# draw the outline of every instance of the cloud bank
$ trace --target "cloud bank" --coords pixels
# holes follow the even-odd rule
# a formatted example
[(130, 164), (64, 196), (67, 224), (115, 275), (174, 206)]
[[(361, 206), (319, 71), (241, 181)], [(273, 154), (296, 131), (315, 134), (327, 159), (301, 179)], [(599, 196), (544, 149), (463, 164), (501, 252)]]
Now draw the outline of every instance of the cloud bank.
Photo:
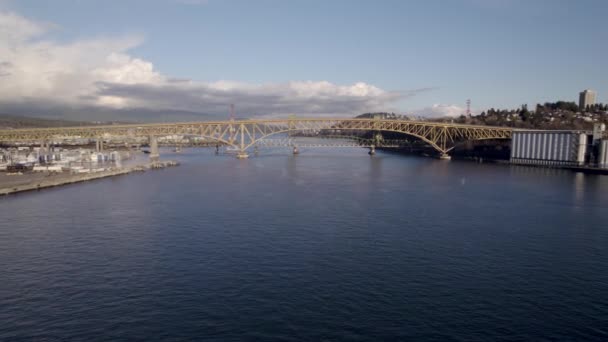
[(236, 105), (240, 116), (250, 117), (256, 115), (277, 116), (293, 114), (302, 115), (354, 115), (369, 111), (394, 110), (394, 102), (426, 90), (422, 89), (405, 92), (391, 92), (363, 82), (347, 85), (339, 85), (324, 81), (295, 81), (279, 84), (253, 84), (231, 81), (204, 82), (173, 79), (155, 69), (153, 63), (130, 55), (129, 51), (143, 42), (142, 36), (128, 35), (117, 37), (88, 39), (68, 42), (60, 42), (48, 39), (48, 33), (56, 27), (52, 24), (34, 21), (11, 12), (0, 12), (0, 113), (8, 111), (33, 115), (46, 114), (41, 108), (53, 108), (52, 114), (76, 113), (80, 107), (93, 112), (152, 113), (200, 113), (203, 120), (205, 116), (226, 117), (230, 103)]
[(432, 118), (445, 117), (458, 117), (466, 113), (466, 108), (457, 105), (439, 104), (435, 104), (430, 107), (424, 108), (410, 114), (426, 117)]

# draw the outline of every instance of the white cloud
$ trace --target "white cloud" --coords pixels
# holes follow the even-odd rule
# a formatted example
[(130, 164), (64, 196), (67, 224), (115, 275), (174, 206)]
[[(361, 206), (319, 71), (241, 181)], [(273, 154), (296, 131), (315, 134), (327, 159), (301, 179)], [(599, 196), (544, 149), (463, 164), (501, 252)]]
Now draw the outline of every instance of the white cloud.
[(0, 63), (2, 67), (0, 87), (0, 100), (19, 100), (26, 101), (32, 98), (44, 98), (68, 102), (72, 104), (82, 102), (81, 97), (90, 96), (96, 89), (95, 82), (101, 81), (126, 83), (142, 81), (149, 82), (154, 79), (159, 79), (160, 75), (154, 72), (151, 65), (140, 60), (131, 58), (125, 54), (127, 50), (137, 45), (143, 40), (139, 37), (131, 36), (116, 38), (100, 38), (60, 44), (43, 38), (52, 26), (31, 21), (14, 13), (0, 11)]
[(260, 115), (281, 115), (296, 114), (300, 115), (343, 114), (359, 114), (363, 112), (381, 109), (400, 98), (400, 94), (383, 91), (375, 87), (362, 83), (351, 86), (340, 86), (325, 81), (315, 82), (290, 82), (282, 84), (267, 84), (255, 85), (237, 82), (223, 81), (210, 83), (182, 82), (164, 82), (156, 84), (137, 84), (99, 83), (98, 96), (129, 99), (131, 105), (146, 108), (168, 108), (185, 111), (198, 111), (212, 114), (227, 113), (229, 104), (236, 104), (239, 113), (245, 116)]
[(21, 41), (29, 39), (33, 37), (38, 36), (47, 31), (52, 26), (48, 24), (33, 22), (25, 18), (14, 13), (6, 12), (8, 13), (0, 13), (0, 36), (6, 43)]
[[(251, 84), (234, 81), (199, 82), (188, 80), (176, 80), (159, 73), (151, 62), (130, 55), (129, 50), (144, 42), (141, 36), (129, 36), (88, 39), (65, 43), (46, 39), (45, 34), (53, 28), (52, 24), (35, 22), (14, 13), (0, 11), (0, 105), (21, 103), (25, 106), (32, 102), (40, 103), (46, 101), (69, 106), (95, 106), (118, 109), (138, 108), (196, 112), (210, 114), (226, 113), (229, 104), (234, 103), (243, 116), (264, 115), (300, 114), (333, 115), (358, 114), (368, 111), (395, 110), (390, 106), (398, 100), (414, 95), (422, 89), (399, 93), (387, 91), (361, 81), (352, 85), (338, 85), (325, 81), (294, 81), (281, 84)], [(179, 0), (189, 2), (202, 2), (194, 0)]]
[(427, 107), (410, 113), (412, 115), (427, 117), (434, 117), (432, 118), (441, 117), (458, 117), (466, 113), (466, 108), (455, 105), (441, 104), (433, 104), (431, 107)]

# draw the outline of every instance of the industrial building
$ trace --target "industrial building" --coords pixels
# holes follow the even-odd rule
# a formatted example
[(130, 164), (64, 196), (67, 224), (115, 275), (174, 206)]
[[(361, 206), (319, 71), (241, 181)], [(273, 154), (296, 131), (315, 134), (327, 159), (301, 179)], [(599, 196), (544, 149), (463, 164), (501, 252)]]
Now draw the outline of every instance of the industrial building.
[(6, 171), (10, 169), (10, 166), (18, 165), (24, 167), (24, 169), (35, 171), (46, 171), (61, 172), (65, 171), (78, 172), (89, 172), (93, 170), (103, 170), (107, 167), (112, 167), (121, 166), (121, 160), (131, 157), (128, 152), (111, 151), (105, 152), (92, 151), (87, 149), (73, 149), (30, 147), (18, 147), (16, 148), (0, 149), (0, 171)]
[(593, 132), (583, 131), (562, 131), (528, 130), (514, 131), (512, 136), (510, 161), (514, 164), (556, 166), (596, 166), (604, 168), (608, 168), (608, 140), (603, 138), (606, 128), (604, 124), (596, 124), (594, 128)]
[(529, 164), (553, 166), (579, 166), (585, 164), (587, 148), (587, 133), (575, 131), (513, 131), (511, 150), (511, 163), (518, 164)]

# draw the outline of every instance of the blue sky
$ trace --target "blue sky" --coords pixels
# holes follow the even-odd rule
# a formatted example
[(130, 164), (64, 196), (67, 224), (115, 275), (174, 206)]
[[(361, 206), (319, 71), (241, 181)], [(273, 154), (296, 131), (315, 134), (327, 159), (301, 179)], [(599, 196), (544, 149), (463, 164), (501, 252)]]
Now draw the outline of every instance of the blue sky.
[[(465, 106), (466, 99), (470, 98), (476, 111), (491, 107), (516, 107), (520, 104), (559, 100), (576, 100), (579, 91), (588, 88), (597, 90), (599, 101), (608, 102), (608, 44), (608, 26), (604, 24), (608, 14), (608, 0), (426, 0), (422, 1), (272, 0), (124, 0), (120, 1), (74, 0), (42, 1), (38, 0), (0, 1), (0, 10), (44, 27), (44, 32), (21, 39), (20, 46), (48, 40), (58, 48), (91, 41), (106, 41), (109, 47), (101, 48), (99, 53), (109, 55), (115, 52), (152, 65), (153, 72), (164, 80), (148, 84), (146, 97), (136, 86), (147, 83), (150, 77), (123, 84), (115, 78), (96, 80), (95, 96), (105, 96), (107, 101), (96, 101), (96, 105), (109, 104), (120, 107), (137, 106), (159, 96), (169, 87), (167, 101), (155, 105), (194, 111), (196, 106), (206, 107), (210, 103), (194, 101), (184, 108), (170, 104), (184, 101), (173, 84), (172, 79), (186, 79), (203, 88), (233, 92), (221, 94), (223, 100), (232, 102), (259, 115), (309, 112), (327, 114), (342, 110), (345, 114), (373, 108), (431, 115), (455, 114)], [(290, 82), (308, 82), (309, 101), (318, 102), (314, 108), (302, 106), (302, 101), (293, 101), (280, 88)], [(276, 111), (260, 105), (278, 98), (285, 106)], [(365, 97), (360, 107), (347, 106), (345, 102), (361, 94)], [(330, 103), (325, 97), (347, 95), (337, 104)], [(369, 87), (362, 93), (352, 87), (357, 84)], [(265, 99), (248, 105), (254, 95)], [(116, 47), (107, 41), (124, 41)], [(214, 100), (217, 112), (223, 107)], [(217, 83), (230, 81), (230, 87)], [(193, 99), (193, 91), (186, 98)], [(96, 65), (82, 67), (95, 69)]]

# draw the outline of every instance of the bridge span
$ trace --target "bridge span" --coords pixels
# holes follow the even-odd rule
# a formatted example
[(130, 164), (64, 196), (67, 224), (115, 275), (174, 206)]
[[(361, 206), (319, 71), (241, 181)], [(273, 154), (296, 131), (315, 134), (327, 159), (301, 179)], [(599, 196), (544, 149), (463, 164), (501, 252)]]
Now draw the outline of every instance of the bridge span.
[(268, 119), (162, 123), (66, 127), (52, 128), (0, 130), (0, 143), (27, 141), (45, 143), (80, 138), (99, 139), (121, 137), (149, 137), (152, 146), (158, 136), (176, 135), (197, 136), (216, 141), (239, 151), (238, 157), (247, 157), (247, 150), (274, 134), (294, 132), (330, 132), (337, 133), (358, 131), (385, 132), (396, 132), (420, 139), (437, 151), (441, 157), (449, 158), (448, 153), (459, 143), (472, 140), (497, 139), (512, 139), (513, 128), (419, 121), (384, 119), (315, 118), (290, 118), (288, 119)]

